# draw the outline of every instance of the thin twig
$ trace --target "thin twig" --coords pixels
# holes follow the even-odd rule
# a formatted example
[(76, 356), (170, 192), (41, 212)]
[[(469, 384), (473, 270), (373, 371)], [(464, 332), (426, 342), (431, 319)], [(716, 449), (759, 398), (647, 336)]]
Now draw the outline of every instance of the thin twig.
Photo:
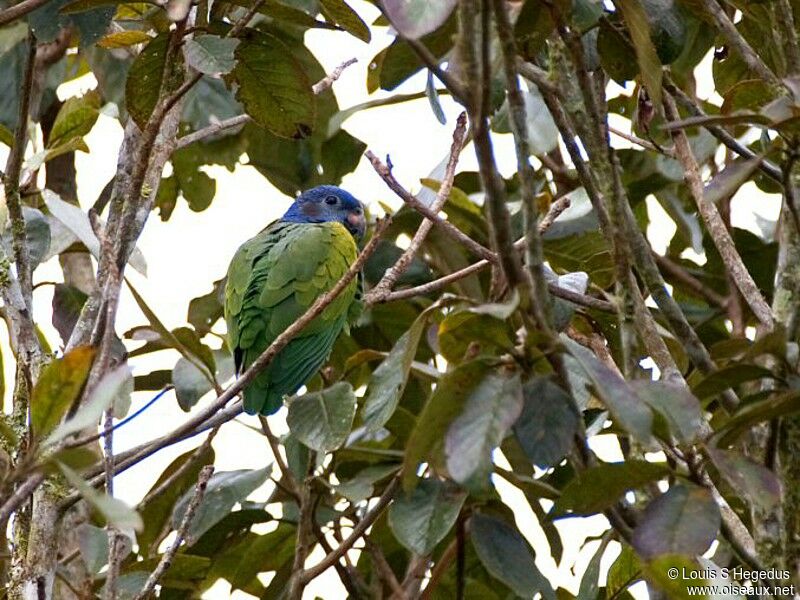
[(350, 58), (339, 65), (328, 75), (316, 83), (312, 87), (312, 92), (316, 95), (318, 95), (332, 87), (333, 83), (339, 79), (345, 69), (354, 64), (357, 63), (357, 58)]
[(365, 538), (365, 545), (369, 553), (378, 576), (392, 592), (392, 596), (391, 600), (406, 600), (407, 597), (394, 572), (388, 562), (379, 545), (373, 542), (369, 538)]
[[(386, 297), (402, 274), (407, 270), (433, 226), (433, 221), (424, 217), (408, 246), (402, 254), (389, 269), (387, 269), (380, 281), (370, 290), (369, 295), (374, 298), (371, 303)], [(454, 133), (448, 161), (446, 166), (445, 173), (436, 196), (430, 207), (431, 213), (436, 214), (443, 208), (451, 192), (459, 155), (463, 147), (466, 133), (466, 112), (459, 115)]]
[[(108, 524), (108, 567), (104, 595), (107, 600), (117, 600), (117, 580), (119, 575), (121, 558), (118, 548), (119, 540), (119, 532), (114, 524)], [(108, 410), (105, 417), (104, 428), (106, 434), (104, 438), (104, 458), (106, 494), (112, 498), (114, 494), (114, 465), (113, 442), (113, 412)]]
[[(242, 114), (212, 124), (199, 130), (178, 138), (176, 145), (176, 149), (181, 149), (191, 144), (202, 140), (227, 130), (246, 124), (252, 120), (250, 116), (246, 114)], [(338, 66), (329, 74), (312, 86), (312, 93), (318, 95), (330, 88), (333, 84), (341, 75), (346, 68), (357, 62), (357, 58), (351, 58)]]
[[(704, 124), (703, 127), (729, 149), (746, 159), (757, 158), (757, 154), (739, 142), (723, 128), (712, 124)], [(692, 117), (704, 117), (708, 116), (692, 98), (682, 90), (665, 74), (664, 79), (664, 89), (671, 94)], [(783, 182), (781, 169), (769, 160), (762, 159), (758, 167), (765, 175), (778, 182)]]
[(392, 500), (399, 485), (399, 480), (396, 476), (386, 487), (377, 502), (354, 527), (349, 536), (342, 541), (334, 551), (329, 553), (317, 564), (303, 571), (300, 577), (302, 582), (307, 583), (319, 576), (341, 558), (366, 531), (370, 527)]
[(262, 415), (259, 415), (260, 424), (263, 432), (268, 441), (276, 463), (282, 475), (286, 489), (294, 498), (299, 503), (300, 500), (298, 490), (298, 484), (294, 475), (284, 460), (280, 450), (280, 442), (270, 429), (268, 419)]
[(613, 127), (609, 126), (609, 132), (636, 145), (651, 151), (671, 157), (674, 157), (674, 151), (670, 148), (666, 148), (658, 146), (649, 141), (624, 132)]
[(685, 268), (666, 257), (654, 253), (655, 259), (660, 269), (691, 291), (709, 302), (721, 308), (726, 308), (728, 303), (727, 299), (691, 275)]
[(139, 593), (135, 596), (135, 600), (146, 600), (154, 590), (157, 583), (169, 568), (176, 553), (187, 537), (187, 533), (196, 512), (203, 499), (209, 481), (214, 471), (213, 465), (205, 465), (200, 472), (194, 493), (187, 507), (176, 533), (175, 539), (162, 556), (157, 566), (149, 576)]

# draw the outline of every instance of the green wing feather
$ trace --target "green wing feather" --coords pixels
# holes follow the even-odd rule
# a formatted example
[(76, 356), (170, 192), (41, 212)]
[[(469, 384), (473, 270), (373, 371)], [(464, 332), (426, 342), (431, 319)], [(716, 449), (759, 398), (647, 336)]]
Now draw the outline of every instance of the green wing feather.
[[(356, 259), (357, 249), (353, 238), (340, 223), (307, 224), (275, 222), (240, 247), (230, 264), (226, 289), (225, 313), (230, 344), (239, 371), (246, 369), (287, 327), (301, 317), (317, 298), (331, 289), (341, 278)], [(284, 396), (296, 392), (326, 361), (336, 339), (353, 313), (353, 306), (360, 285), (355, 279), (325, 310), (302, 330), (244, 390), (244, 408), (247, 413), (273, 414), (280, 407)]]

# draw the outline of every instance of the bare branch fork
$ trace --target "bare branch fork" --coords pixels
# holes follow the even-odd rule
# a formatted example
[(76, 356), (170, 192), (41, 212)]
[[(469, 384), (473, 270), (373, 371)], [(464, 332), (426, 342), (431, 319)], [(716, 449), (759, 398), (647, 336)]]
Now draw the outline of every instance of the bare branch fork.
[[(408, 247), (398, 259), (393, 266), (386, 271), (382, 278), (369, 293), (366, 302), (368, 304), (385, 299), (401, 275), (406, 271), (422, 245), (433, 225), (433, 220), (424, 217), (410, 243)], [(443, 208), (451, 192), (459, 155), (463, 147), (466, 134), (466, 113), (462, 112), (458, 117), (445, 173), (436, 196), (430, 208), (431, 213), (435, 215)]]

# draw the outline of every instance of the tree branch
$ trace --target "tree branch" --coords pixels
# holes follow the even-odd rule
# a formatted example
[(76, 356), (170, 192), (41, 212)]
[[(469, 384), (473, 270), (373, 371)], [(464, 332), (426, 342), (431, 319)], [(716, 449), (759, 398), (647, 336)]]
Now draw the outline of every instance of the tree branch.
[[(699, 168), (684, 131), (679, 128), (671, 131), (675, 144), (676, 154), (684, 169), (686, 179), (690, 193), (694, 200), (709, 233), (726, 267), (738, 289), (758, 320), (771, 331), (774, 325), (774, 319), (770, 308), (743, 262), (716, 206), (705, 197), (703, 184)], [(671, 121), (678, 120), (679, 116), (673, 99), (669, 96), (664, 96), (664, 107), (667, 119)]]
[(24, 0), (0, 12), (0, 28), (26, 15), (47, 3), (50, 0)]
[(6, 163), (4, 183), (5, 198), (11, 224), (12, 242), (17, 275), (23, 299), (30, 320), (32, 313), (32, 280), (30, 259), (26, 236), (26, 224), (20, 199), (19, 184), (21, 170), (28, 139), (27, 134), (36, 58), (36, 42), (33, 33), (28, 33), (28, 49), (24, 68), (17, 115), (17, 121), (13, 144)]
[(503, 0), (492, 0), (492, 7), (501, 48), (512, 134), (515, 142), (515, 148), (522, 200), (523, 224), (525, 235), (525, 264), (531, 281), (533, 297), (528, 308), (540, 328), (552, 336), (550, 301), (543, 266), (544, 261), (542, 243), (537, 226), (538, 212), (535, 188), (535, 174), (530, 161), (530, 147), (528, 139), (528, 118), (524, 99), (520, 86), (516, 60), (517, 50), (511, 23)]
[(164, 553), (155, 569), (148, 577), (140, 592), (135, 596), (135, 600), (146, 600), (154, 590), (157, 583), (169, 568), (176, 553), (186, 538), (188, 530), (196, 512), (203, 499), (209, 481), (215, 469), (212, 465), (206, 465), (201, 469), (194, 493), (187, 507), (176, 533), (175, 539)]

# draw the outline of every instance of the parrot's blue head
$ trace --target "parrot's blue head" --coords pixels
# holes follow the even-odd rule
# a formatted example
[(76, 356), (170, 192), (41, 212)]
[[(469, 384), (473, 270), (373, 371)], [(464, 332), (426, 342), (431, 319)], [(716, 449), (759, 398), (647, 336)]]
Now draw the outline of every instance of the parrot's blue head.
[(337, 221), (343, 224), (354, 237), (358, 240), (365, 234), (366, 222), (362, 203), (346, 191), (338, 187), (330, 185), (321, 185), (303, 192), (294, 202), (283, 216), (282, 221), (301, 223), (317, 223)]

